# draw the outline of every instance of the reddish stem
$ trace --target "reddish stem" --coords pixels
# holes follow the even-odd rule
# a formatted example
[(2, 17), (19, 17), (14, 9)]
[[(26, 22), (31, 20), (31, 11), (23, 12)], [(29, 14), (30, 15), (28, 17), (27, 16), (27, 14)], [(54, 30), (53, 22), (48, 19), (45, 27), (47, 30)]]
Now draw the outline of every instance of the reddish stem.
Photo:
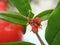
[(35, 33), (38, 39), (41, 44), (41, 45), (45, 45), (38, 33)]

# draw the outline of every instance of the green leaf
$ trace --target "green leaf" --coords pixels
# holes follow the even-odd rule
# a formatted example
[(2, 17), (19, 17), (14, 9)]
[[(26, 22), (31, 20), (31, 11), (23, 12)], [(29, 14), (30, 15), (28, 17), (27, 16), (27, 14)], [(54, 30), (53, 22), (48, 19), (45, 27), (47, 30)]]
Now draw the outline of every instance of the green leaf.
[(28, 17), (33, 18), (34, 16), (34, 15), (31, 11), (30, 9), (29, 12)]
[(30, 9), (31, 11), (30, 0), (8, 0), (10, 1), (14, 4), (20, 13), (25, 16), (28, 16), (29, 12)]
[(9, 42), (11, 43), (6, 43), (0, 44), (1, 45), (35, 45), (35, 44), (28, 42)]
[(25, 35), (27, 25), (23, 25), (24, 29), (24, 33)]
[(51, 10), (46, 10), (38, 14), (36, 17), (40, 17), (40, 18), (42, 21), (47, 20), (48, 20), (51, 15), (50, 14), (52, 13), (53, 9), (49, 9)]
[(27, 24), (27, 20), (28, 19), (24, 18), (25, 17), (19, 14), (18, 14), (14, 13), (16, 14), (12, 13), (2, 12), (0, 12), (0, 19), (2, 19), (13, 23), (18, 24), (26, 25)]
[(50, 45), (60, 45), (60, 1), (55, 9), (51, 14), (51, 16), (48, 21), (48, 25), (47, 25), (45, 37), (47, 41), (49, 44)]

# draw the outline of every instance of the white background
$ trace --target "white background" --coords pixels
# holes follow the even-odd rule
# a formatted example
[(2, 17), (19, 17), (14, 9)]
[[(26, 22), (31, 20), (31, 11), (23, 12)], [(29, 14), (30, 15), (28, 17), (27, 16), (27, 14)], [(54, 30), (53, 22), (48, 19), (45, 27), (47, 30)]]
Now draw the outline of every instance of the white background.
[[(58, 0), (38, 0), (39, 2), (39, 4), (35, 4), (32, 0), (31, 5), (32, 9), (34, 14), (36, 15), (41, 12), (48, 9), (52, 9), (55, 8), (58, 2)], [(26, 41), (31, 42), (37, 45), (41, 45), (40, 44), (36, 36), (33, 32), (30, 32), (31, 28), (29, 24), (27, 27), (26, 35), (25, 33), (24, 38), (23, 40)], [(45, 39), (45, 30), (47, 25), (47, 21), (43, 21), (42, 24), (42, 29), (39, 29), (39, 32), (38, 32), (45, 44), (45, 45), (49, 45), (48, 44)]]

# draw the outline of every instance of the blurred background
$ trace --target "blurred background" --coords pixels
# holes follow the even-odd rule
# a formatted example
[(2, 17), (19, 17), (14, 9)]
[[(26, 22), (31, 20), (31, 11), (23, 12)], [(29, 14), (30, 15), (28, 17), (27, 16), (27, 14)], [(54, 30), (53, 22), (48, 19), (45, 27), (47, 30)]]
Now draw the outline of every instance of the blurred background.
[[(52, 9), (54, 9), (56, 6), (58, 2), (58, 0), (33, 0), (31, 1), (31, 5), (34, 15), (35, 13), (35, 17), (38, 13), (40, 13), (45, 10)], [(23, 40), (26, 41), (31, 42), (37, 45), (40, 45), (39, 41), (36, 36), (33, 32), (29, 32), (31, 31), (31, 28), (29, 24), (27, 27), (26, 35), (25, 33), (24, 38)], [(48, 45), (47, 41), (45, 39), (45, 30), (47, 25), (47, 21), (48, 20), (44, 21), (40, 24), (42, 24), (42, 29), (39, 29), (39, 32), (38, 32), (43, 41), (44, 41), (45, 45)]]

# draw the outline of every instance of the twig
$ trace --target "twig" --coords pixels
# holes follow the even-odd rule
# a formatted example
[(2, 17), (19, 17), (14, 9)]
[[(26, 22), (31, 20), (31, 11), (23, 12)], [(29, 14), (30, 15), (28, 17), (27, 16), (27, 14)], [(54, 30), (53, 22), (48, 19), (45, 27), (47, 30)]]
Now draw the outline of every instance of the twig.
[(40, 45), (45, 45), (38, 33), (35, 33), (37, 37), (38, 38), (40, 43), (42, 44)]

